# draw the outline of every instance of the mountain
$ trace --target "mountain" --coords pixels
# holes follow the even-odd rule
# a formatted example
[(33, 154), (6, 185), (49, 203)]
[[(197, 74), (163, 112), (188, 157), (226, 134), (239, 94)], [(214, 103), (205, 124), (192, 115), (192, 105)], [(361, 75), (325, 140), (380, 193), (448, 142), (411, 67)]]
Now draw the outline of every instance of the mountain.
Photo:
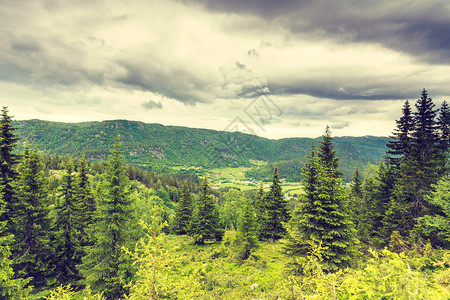
[[(284, 173), (300, 173), (302, 163), (310, 151), (312, 142), (317, 144), (322, 138), (289, 138), (274, 140), (238, 132), (230, 132), (174, 126), (166, 126), (126, 120), (114, 120), (98, 122), (66, 123), (37, 120), (28, 120), (24, 121), (16, 121), (17, 132), (22, 138), (22, 142), (28, 141), (32, 145), (45, 152), (62, 156), (68, 155), (78, 157), (84, 153), (88, 159), (101, 160), (106, 159), (118, 133), (123, 143), (123, 150), (127, 162), (139, 165), (155, 168), (165, 166), (197, 166), (208, 167), (231, 166), (251, 166), (253, 160), (264, 161), (270, 163), (278, 162), (280, 166), (293, 164), (295, 170)], [(355, 166), (363, 167), (368, 163), (378, 164), (385, 152), (385, 146), (388, 138), (382, 137), (366, 136), (362, 137), (335, 137), (334, 142), (336, 151), (346, 178), (350, 178)]]

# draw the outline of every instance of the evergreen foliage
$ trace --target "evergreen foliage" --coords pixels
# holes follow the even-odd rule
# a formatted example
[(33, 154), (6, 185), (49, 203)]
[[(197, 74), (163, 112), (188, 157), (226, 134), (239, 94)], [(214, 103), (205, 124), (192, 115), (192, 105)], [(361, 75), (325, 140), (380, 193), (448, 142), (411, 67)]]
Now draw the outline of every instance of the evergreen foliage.
[(444, 153), (439, 150), (440, 143), (436, 118), (438, 112), (434, 108), (435, 106), (425, 89), (424, 89), (415, 106), (416, 110), (413, 117), (414, 126), (411, 135), (411, 142), (410, 149), (406, 155), (402, 159), (399, 173), (397, 175), (392, 196), (386, 210), (385, 216), (383, 221), (387, 236), (397, 230), (401, 236), (408, 236), (416, 223), (416, 219), (425, 215), (428, 209), (428, 203), (424, 200), (424, 196), (432, 190), (432, 185), (436, 183), (444, 171), (442, 163), (445, 157)]
[[(13, 240), (13, 235), (7, 232), (7, 221), (0, 221), (0, 299), (8, 300), (27, 299), (28, 293), (30, 292), (30, 288), (26, 289), (24, 287), (28, 282), (29, 280), (18, 279), (14, 279), (14, 272), (12, 266), (13, 263), (11, 255), (10, 246)], [(6, 205), (3, 199), (3, 185), (0, 185), (0, 217), (4, 214)]]
[(14, 213), (13, 223), (15, 240), (12, 246), (12, 251), (14, 262), (14, 272), (17, 277), (24, 277), (32, 278), (30, 284), (38, 288), (50, 283), (51, 275), (53, 272), (54, 267), (51, 263), (51, 259), (53, 255), (53, 250), (50, 246), (50, 242), (53, 237), (52, 225), (49, 214), (49, 198), (46, 179), (41, 161), (36, 149), (32, 149), (26, 144), (23, 154), (21, 162), (18, 167), (17, 192), (17, 201), (13, 207)]
[(413, 114), (408, 100), (406, 100), (402, 110), (403, 115), (400, 119), (396, 121), (397, 126), (394, 132), (390, 138), (391, 139), (387, 144), (388, 149), (386, 153), (386, 158), (389, 167), (393, 167), (396, 172), (400, 169), (400, 164), (402, 160), (411, 150), (411, 134), (414, 129), (414, 123)]
[(429, 240), (434, 247), (442, 247), (446, 249), (450, 249), (450, 180), (448, 177), (444, 177), (434, 186), (434, 190), (429, 195), (425, 196), (425, 201), (427, 201), (431, 211), (426, 215), (418, 219), (423, 236)]
[(106, 183), (104, 187), (105, 193), (100, 201), (95, 224), (93, 226), (93, 246), (87, 246), (86, 251), (87, 255), (83, 258), (83, 263), (81, 267), (81, 271), (85, 278), (87, 283), (96, 290), (103, 291), (106, 299), (120, 299), (127, 291), (126, 286), (130, 278), (130, 269), (129, 262), (120, 249), (128, 242), (128, 235), (130, 234), (128, 225), (130, 214), (130, 200), (127, 194), (127, 179), (119, 138), (117, 138), (110, 156), (107, 171), (105, 177)]
[(255, 210), (249, 199), (245, 199), (243, 211), (239, 218), (238, 227), (238, 232), (236, 242), (239, 248), (238, 257), (243, 260), (248, 259), (256, 247), (257, 245), (257, 236), (256, 221)]
[[(332, 270), (349, 265), (355, 251), (355, 245), (356, 243), (354, 226), (345, 211), (345, 194), (340, 179), (336, 178), (335, 165), (327, 163), (322, 157), (318, 157), (313, 145), (308, 163), (304, 167), (304, 177), (303, 184), (305, 193), (301, 199), (301, 203), (296, 207), (293, 217), (287, 226), (288, 230), (288, 241), (286, 245), (286, 253), (296, 256), (300, 255), (305, 256), (317, 247), (321, 247), (323, 251), (321, 255), (328, 269)], [(335, 161), (330, 155), (331, 161)]]
[(323, 165), (333, 172), (333, 177), (340, 178), (343, 174), (339, 169), (339, 158), (336, 157), (336, 152), (334, 149), (333, 138), (331, 135), (331, 130), (328, 125), (327, 125), (324, 133), (322, 137), (322, 141), (320, 143), (320, 147), (318, 153), (318, 157), (323, 163)]
[(282, 223), (289, 221), (290, 216), (287, 207), (287, 202), (284, 197), (283, 194), (277, 166), (274, 167), (272, 183), (267, 194), (266, 194), (264, 203), (265, 211), (263, 223), (261, 233), (263, 238), (270, 238), (273, 242), (285, 236), (286, 230)]
[(81, 259), (84, 253), (81, 244), (81, 238), (80, 231), (84, 224), (83, 223), (80, 198), (77, 198), (77, 193), (76, 180), (71, 159), (66, 162), (66, 170), (62, 177), (61, 184), (59, 190), (59, 196), (57, 200), (56, 211), (57, 216), (55, 224), (57, 229), (56, 238), (57, 245), (55, 254), (56, 266), (56, 274), (58, 282), (62, 284), (66, 284), (71, 282), (75, 282), (81, 279), (77, 266), (81, 263)]
[[(15, 168), (20, 158), (14, 151), (15, 146), (18, 144), (19, 137), (14, 132), (17, 128), (12, 125), (12, 117), (9, 116), (7, 107), (3, 107), (1, 113), (0, 128), (0, 179), (3, 183), (3, 200), (5, 203), (5, 211), (0, 218), (0, 221), (10, 221), (11, 217), (10, 210), (12, 210), (14, 198), (14, 192), (13, 181), (16, 179), (17, 175)], [(13, 224), (10, 222), (6, 222), (7, 226)]]
[(193, 237), (196, 245), (202, 245), (208, 240), (212, 240), (221, 241), (224, 234), (224, 230), (221, 227), (218, 210), (210, 193), (208, 182), (205, 176), (202, 186), (199, 197), (197, 201), (197, 206), (193, 218), (189, 232), (189, 235)]
[(260, 184), (258, 190), (255, 196), (254, 203), (254, 205), (256, 213), (256, 228), (258, 236), (258, 238), (262, 240), (264, 236), (264, 225), (266, 221), (267, 215), (266, 207), (265, 202), (266, 197), (265, 196), (263, 184), (262, 180), (261, 179)]

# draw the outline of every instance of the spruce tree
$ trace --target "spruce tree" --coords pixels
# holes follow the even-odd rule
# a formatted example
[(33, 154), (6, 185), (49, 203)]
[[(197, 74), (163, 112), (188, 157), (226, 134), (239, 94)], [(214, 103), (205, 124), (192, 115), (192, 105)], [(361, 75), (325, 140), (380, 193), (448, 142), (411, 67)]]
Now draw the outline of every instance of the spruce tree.
[(210, 193), (208, 182), (205, 176), (197, 202), (197, 207), (195, 211), (189, 232), (189, 235), (194, 238), (195, 244), (199, 245), (203, 245), (207, 240), (212, 240), (221, 241), (224, 234), (224, 230), (220, 227), (220, 220), (217, 208)]
[(265, 210), (263, 222), (261, 228), (261, 239), (270, 239), (274, 242), (277, 240), (282, 238), (286, 234), (286, 230), (282, 223), (288, 221), (290, 217), (287, 207), (287, 201), (283, 195), (277, 166), (275, 166), (273, 173), (273, 179), (268, 192), (265, 196), (264, 206)]
[(411, 136), (411, 143), (409, 152), (402, 158), (400, 169), (394, 187), (393, 194), (387, 207), (384, 219), (384, 230), (388, 236), (395, 231), (402, 236), (408, 236), (416, 223), (416, 219), (427, 213), (428, 205), (424, 198), (427, 193), (432, 190), (432, 185), (436, 183), (440, 177), (444, 172), (442, 165), (443, 156), (439, 148), (440, 143), (436, 118), (437, 112), (431, 98), (429, 98), (426, 90), (424, 89), (421, 94), (415, 105), (416, 109), (413, 116), (414, 127)]
[(93, 226), (93, 246), (87, 246), (86, 251), (87, 255), (82, 259), (83, 263), (80, 269), (86, 280), (86, 282), (96, 290), (103, 291), (104, 295), (107, 299), (120, 299), (127, 291), (127, 283), (130, 281), (129, 262), (120, 249), (128, 242), (130, 233), (128, 223), (131, 214), (130, 207), (130, 201), (127, 190), (128, 179), (127, 177), (119, 138), (117, 138), (110, 156), (105, 176), (106, 183), (104, 187), (105, 193), (100, 200), (95, 224)]
[(321, 158), (316, 156), (315, 150), (313, 146), (309, 160), (303, 170), (303, 184), (305, 193), (302, 198), (300, 204), (296, 207), (293, 217), (288, 225), (288, 241), (286, 247), (287, 254), (296, 255), (306, 255), (319, 246), (323, 247), (321, 255), (325, 264), (329, 270), (335, 270), (349, 265), (355, 250), (356, 239), (354, 226), (345, 211), (344, 203), (345, 201), (345, 194), (339, 178), (336, 178), (335, 166), (329, 165)]
[(80, 159), (78, 169), (78, 173), (75, 178), (75, 185), (76, 187), (75, 192), (75, 196), (79, 205), (79, 211), (81, 212), (79, 216), (79, 224), (78, 228), (80, 239), (80, 245), (83, 247), (90, 245), (92, 246), (92, 240), (89, 239), (89, 229), (92, 225), (94, 223), (97, 206), (95, 198), (89, 181), (88, 174), (89, 172), (87, 162), (84, 156)]
[(442, 164), (443, 174), (448, 175), (448, 160), (449, 156), (448, 154), (449, 150), (450, 136), (450, 112), (449, 107), (445, 99), (442, 104), (440, 109), (437, 123), (439, 132), (440, 144), (440, 149), (442, 157)]
[(173, 232), (179, 235), (187, 234), (189, 230), (189, 225), (192, 220), (193, 208), (192, 198), (187, 181), (185, 180), (181, 188), (181, 195), (179, 203), (176, 212), (173, 228)]
[(73, 166), (70, 157), (66, 164), (66, 170), (62, 177), (56, 208), (57, 217), (55, 222), (57, 231), (56, 238), (57, 245), (55, 254), (56, 266), (56, 275), (59, 283), (64, 284), (73, 282), (82, 279), (76, 266), (81, 263), (81, 258), (83, 255), (83, 251), (81, 247), (81, 239), (80, 230), (82, 226), (81, 210), (81, 200), (77, 198), (75, 174), (73, 174)]
[(244, 199), (244, 207), (242, 212), (239, 218), (238, 225), (238, 232), (236, 241), (239, 247), (238, 254), (239, 258), (244, 260), (250, 257), (251, 254), (257, 246), (257, 233), (256, 222), (255, 209), (248, 199)]
[[(3, 107), (1, 114), (3, 115), (0, 121), (1, 130), (0, 133), (0, 179), (3, 183), (4, 187), (3, 192), (3, 200), (5, 203), (5, 211), (0, 218), (0, 221), (10, 221), (11, 216), (10, 211), (12, 210), (14, 198), (14, 192), (13, 181), (16, 179), (17, 175), (15, 168), (20, 159), (19, 155), (14, 153), (14, 149), (18, 142), (19, 137), (14, 134), (15, 129), (17, 128), (12, 125), (12, 117), (9, 116), (7, 107)], [(12, 225), (11, 221), (6, 224)], [(9, 232), (13, 232), (12, 228)]]
[(49, 214), (49, 198), (46, 179), (44, 175), (43, 167), (36, 149), (32, 149), (26, 144), (23, 154), (21, 162), (18, 167), (17, 192), (17, 201), (13, 207), (14, 213), (13, 223), (15, 236), (15, 240), (12, 246), (12, 250), (14, 261), (14, 268), (15, 276), (20, 277), (32, 277), (30, 284), (38, 288), (43, 286), (49, 283), (53, 272), (53, 267), (51, 260), (53, 250), (50, 246), (50, 242), (53, 237), (52, 226)]
[(332, 141), (333, 139), (331, 135), (331, 130), (328, 125), (327, 125), (321, 141), (318, 156), (325, 166), (329, 168), (333, 173), (336, 178), (340, 178), (343, 174), (338, 168), (339, 164), (339, 158), (336, 157), (336, 152), (334, 149), (334, 145)]
[(254, 199), (254, 206), (256, 214), (256, 228), (257, 234), (259, 239), (262, 240), (264, 236), (264, 225), (266, 221), (267, 215), (265, 200), (266, 200), (263, 184), (262, 180), (261, 179), (259, 187)]
[(391, 137), (386, 146), (388, 148), (386, 157), (388, 164), (388, 166), (393, 168), (394, 172), (398, 172), (400, 168), (400, 164), (402, 160), (411, 150), (411, 146), (412, 142), (411, 138), (411, 134), (414, 129), (414, 125), (413, 114), (408, 100), (406, 100), (402, 110), (403, 116), (398, 120), (396, 120), (397, 127)]

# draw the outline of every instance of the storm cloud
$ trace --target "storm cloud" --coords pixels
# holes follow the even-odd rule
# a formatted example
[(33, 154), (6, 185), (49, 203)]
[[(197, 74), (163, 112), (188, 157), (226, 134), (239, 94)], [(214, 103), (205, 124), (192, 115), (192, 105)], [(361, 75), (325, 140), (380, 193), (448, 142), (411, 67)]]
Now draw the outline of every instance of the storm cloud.
[[(446, 1), (357, 1), (293, 0), (271, 1), (204, 0), (130, 1), (126, 3), (119, 1), (20, 1), (0, 0), (0, 82), (4, 87), (0, 93), (4, 103), (19, 110), (16, 115), (38, 117), (41, 110), (48, 116), (59, 113), (74, 116), (77, 109), (84, 119), (125, 118), (144, 120), (171, 114), (170, 109), (182, 110), (198, 121), (200, 112), (205, 115), (200, 124), (218, 129), (225, 127), (229, 119), (240, 113), (232, 108), (267, 94), (287, 112), (284, 118), (271, 123), (280, 133), (299, 116), (310, 127), (329, 119), (337, 130), (356, 130), (362, 120), (359, 116), (365, 113), (378, 120), (385, 131), (393, 122), (387, 120), (393, 116), (376, 111), (381, 105), (397, 109), (405, 99), (416, 99), (422, 88), (428, 88), (432, 97), (440, 101), (450, 95), (450, 4)], [(23, 103), (28, 101), (34, 105), (25, 109)], [(339, 107), (353, 107), (353, 110), (338, 110)], [(172, 116), (169, 122), (183, 120)], [(186, 116), (184, 125), (190, 125)], [(89, 115), (83, 115), (88, 107)]]

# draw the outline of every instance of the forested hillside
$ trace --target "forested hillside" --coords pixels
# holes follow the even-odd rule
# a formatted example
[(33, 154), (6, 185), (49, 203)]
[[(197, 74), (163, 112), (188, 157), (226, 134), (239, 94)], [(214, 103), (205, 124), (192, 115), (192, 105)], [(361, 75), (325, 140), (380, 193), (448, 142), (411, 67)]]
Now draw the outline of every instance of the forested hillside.
[[(319, 139), (301, 138), (292, 138), (273, 140), (237, 132), (228, 132), (153, 124), (123, 120), (96, 122), (70, 123), (61, 123), (36, 120), (16, 121), (18, 135), (22, 137), (22, 145), (26, 141), (44, 151), (51, 154), (79, 157), (83, 154), (89, 159), (103, 160), (107, 158), (109, 146), (114, 143), (115, 138), (119, 133), (122, 139), (124, 155), (127, 162), (153, 168), (172, 166), (199, 166), (208, 167), (231, 166), (251, 166), (251, 160), (268, 161), (269, 165), (248, 172), (248, 178), (269, 180), (274, 163), (278, 163), (284, 177), (290, 181), (299, 181), (302, 168), (312, 142)], [(378, 164), (385, 153), (387, 138), (366, 136), (364, 137), (336, 137), (334, 141), (338, 155), (342, 161), (344, 176), (349, 181), (355, 166), (364, 167), (367, 163)]]

